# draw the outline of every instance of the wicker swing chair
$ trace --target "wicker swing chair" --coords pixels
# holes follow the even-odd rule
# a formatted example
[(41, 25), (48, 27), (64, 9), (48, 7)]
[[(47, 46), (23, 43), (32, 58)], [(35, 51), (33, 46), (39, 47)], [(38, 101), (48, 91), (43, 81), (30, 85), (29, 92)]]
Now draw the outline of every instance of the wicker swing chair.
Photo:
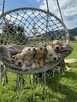
[[(54, 39), (60, 39), (65, 45), (68, 42), (69, 38), (68, 30), (67, 29), (63, 22), (57, 17), (53, 14), (48, 11), (43, 10), (35, 8), (27, 7), (29, 8), (18, 8), (8, 11), (4, 13), (0, 16), (0, 24), (1, 28), (0, 29), (2, 33), (0, 37), (4, 39), (4, 44), (5, 42), (7, 46), (8, 45), (17, 44), (23, 46), (38, 46), (40, 44), (44, 44), (44, 43), (48, 44), (49, 43)], [(6, 73), (8, 71), (12, 72), (17, 73), (19, 79), (20, 76), (22, 78), (23, 73), (24, 74), (32, 74), (33, 76), (33, 100), (35, 100), (35, 95), (34, 91), (35, 83), (34, 79), (35, 77), (34, 75), (37, 73), (44, 73), (44, 88), (43, 93), (45, 96), (46, 92), (46, 72), (51, 69), (53, 69), (56, 65), (57, 63), (45, 65), (43, 68), (39, 69), (26, 68), (28, 69), (24, 71), (22, 69), (18, 67), (14, 64), (9, 63), (6, 59), (1, 59), (2, 62), (4, 66), (4, 72)], [(5, 78), (4, 82), (6, 85), (6, 75)], [(17, 82), (22, 84), (22, 79), (21, 81)]]

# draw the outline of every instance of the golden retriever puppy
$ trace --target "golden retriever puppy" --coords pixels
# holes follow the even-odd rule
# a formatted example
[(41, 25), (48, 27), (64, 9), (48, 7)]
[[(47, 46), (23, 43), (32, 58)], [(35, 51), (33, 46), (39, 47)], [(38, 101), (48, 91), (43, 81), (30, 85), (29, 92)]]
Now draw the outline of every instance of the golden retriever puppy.
[(52, 44), (51, 45), (55, 52), (56, 50), (57, 54), (62, 48), (63, 46), (62, 42), (59, 40), (53, 40)]
[(46, 56), (47, 52), (46, 48), (41, 46), (40, 46), (36, 48), (36, 52), (34, 58), (32, 66), (32, 68), (42, 68), (44, 64), (44, 60)]
[(23, 49), (22, 52), (12, 56), (12, 60), (16, 65), (21, 66), (22, 70), (25, 70), (27, 66), (31, 66), (33, 62), (33, 58), (36, 50), (34, 50), (36, 49), (31, 47), (27, 47)]
[(46, 49), (47, 49), (47, 53), (45, 61), (45, 63), (53, 62), (57, 61), (59, 57), (57, 53), (55, 52), (51, 46), (47, 46)]
[(25, 47), (22, 51), (23, 55), (25, 56), (26, 55), (33, 56), (35, 54), (36, 50), (34, 47)]
[(12, 56), (12, 60), (17, 66), (21, 66), (21, 68), (24, 62), (23, 60), (24, 58), (24, 57), (22, 53), (18, 53), (18, 54)]
[[(65, 47), (60, 40), (53, 40), (52, 45), (51, 45), (54, 50), (59, 56), (60, 59), (61, 55), (60, 51), (61, 51), (63, 47)], [(59, 73), (60, 76), (61, 70), (60, 62), (55, 68), (55, 70), (58, 74)], [(66, 69), (65, 67), (64, 69)]]
[(27, 66), (31, 66), (32, 65), (34, 56), (36, 52), (36, 49), (32, 47), (27, 47), (22, 50), (22, 55), (23, 53), (24, 59), (23, 58), (24, 62), (22, 66), (22, 69), (25, 70)]
[(60, 76), (61, 70), (60, 64), (61, 63), (57, 64), (54, 71), (58, 73)]

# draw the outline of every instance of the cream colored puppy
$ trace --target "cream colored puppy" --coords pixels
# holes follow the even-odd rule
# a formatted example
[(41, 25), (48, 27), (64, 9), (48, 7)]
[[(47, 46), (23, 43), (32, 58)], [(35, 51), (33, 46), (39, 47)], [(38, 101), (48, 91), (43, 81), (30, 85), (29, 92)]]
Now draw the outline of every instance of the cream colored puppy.
[(46, 58), (45, 63), (53, 62), (57, 61), (59, 57), (58, 58), (58, 54), (53, 50), (52, 46), (48, 46), (46, 47), (47, 51), (47, 55)]
[(12, 60), (17, 66), (21, 66), (21, 68), (24, 62), (23, 60), (24, 58), (24, 57), (22, 53), (18, 53), (18, 54), (12, 56)]
[(62, 42), (59, 40), (53, 40), (52, 44), (51, 45), (55, 52), (56, 50), (57, 54), (62, 48), (63, 46)]
[(33, 47), (26, 47), (22, 50), (22, 54), (25, 56), (26, 55), (33, 56), (35, 53), (36, 49)]
[(44, 64), (45, 57), (47, 52), (46, 48), (42, 46), (38, 46), (36, 49), (36, 51), (33, 61), (32, 68), (42, 68)]
[(32, 65), (34, 56), (36, 52), (36, 49), (32, 47), (27, 47), (23, 49), (22, 52), (22, 53), (24, 57), (24, 62), (22, 66), (22, 69), (25, 70), (27, 66), (31, 66)]
[(23, 49), (21, 53), (15, 54), (17, 55), (12, 56), (12, 62), (13, 60), (15, 64), (19, 66), (21, 66), (22, 70), (25, 70), (27, 66), (31, 66), (33, 62), (33, 58), (36, 51), (35, 48), (29, 47), (27, 47)]

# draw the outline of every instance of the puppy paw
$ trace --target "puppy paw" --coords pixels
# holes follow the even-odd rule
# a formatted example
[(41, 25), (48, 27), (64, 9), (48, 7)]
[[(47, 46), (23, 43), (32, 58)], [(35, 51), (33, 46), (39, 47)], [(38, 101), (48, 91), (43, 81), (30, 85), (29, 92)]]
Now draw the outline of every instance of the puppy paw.
[(40, 64), (36, 63), (33, 63), (32, 66), (32, 68), (40, 68)]
[(43, 61), (40, 61), (40, 68), (43, 68), (44, 64), (43, 65)]
[(36, 68), (36, 66), (34, 62), (31, 67), (34, 68)]
[(49, 60), (47, 59), (45, 59), (45, 63), (49, 63)]
[(36, 68), (40, 68), (40, 63), (36, 63), (35, 69)]
[(25, 70), (26, 70), (26, 65), (25, 64), (21, 66), (23, 67), (20, 69)]

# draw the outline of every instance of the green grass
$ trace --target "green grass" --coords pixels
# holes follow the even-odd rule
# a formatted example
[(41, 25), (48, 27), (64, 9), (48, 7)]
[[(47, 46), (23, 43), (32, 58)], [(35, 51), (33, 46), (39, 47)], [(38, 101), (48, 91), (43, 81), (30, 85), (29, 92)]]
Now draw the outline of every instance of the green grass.
[(73, 48), (73, 52), (66, 58), (77, 58), (77, 42), (70, 42), (70, 44)]
[[(61, 76), (60, 76), (57, 74), (56, 73), (54, 77), (49, 76), (51, 77), (47, 77), (47, 84), (46, 89), (47, 87), (47, 93), (45, 99), (43, 98), (42, 93), (42, 89), (40, 81), (36, 88), (35, 93), (36, 91), (36, 102), (77, 102), (77, 67), (74, 63), (73, 65), (70, 65), (71, 69), (72, 70), (66, 71), (65, 70), (65, 75)], [(32, 85), (31, 87), (29, 76), (24, 75), (25, 81), (25, 85), (24, 87), (20, 89), (20, 99), (19, 96), (19, 92), (18, 92), (14, 89), (16, 89), (16, 80), (15, 82), (16, 78), (16, 74), (9, 72), (8, 73), (8, 78), (9, 82), (8, 85), (4, 86), (0, 83), (0, 102), (33, 102), (32, 99)], [(73, 52), (66, 58), (77, 58), (77, 43), (73, 42), (71, 42), (71, 46), (73, 46)]]
[[(76, 58), (77, 60), (77, 42), (70, 42), (70, 44), (73, 48), (73, 50), (71, 54), (67, 57), (65, 58), (67, 59)], [(68, 64), (69, 67), (77, 67), (77, 63), (73, 63), (75, 64)]]

